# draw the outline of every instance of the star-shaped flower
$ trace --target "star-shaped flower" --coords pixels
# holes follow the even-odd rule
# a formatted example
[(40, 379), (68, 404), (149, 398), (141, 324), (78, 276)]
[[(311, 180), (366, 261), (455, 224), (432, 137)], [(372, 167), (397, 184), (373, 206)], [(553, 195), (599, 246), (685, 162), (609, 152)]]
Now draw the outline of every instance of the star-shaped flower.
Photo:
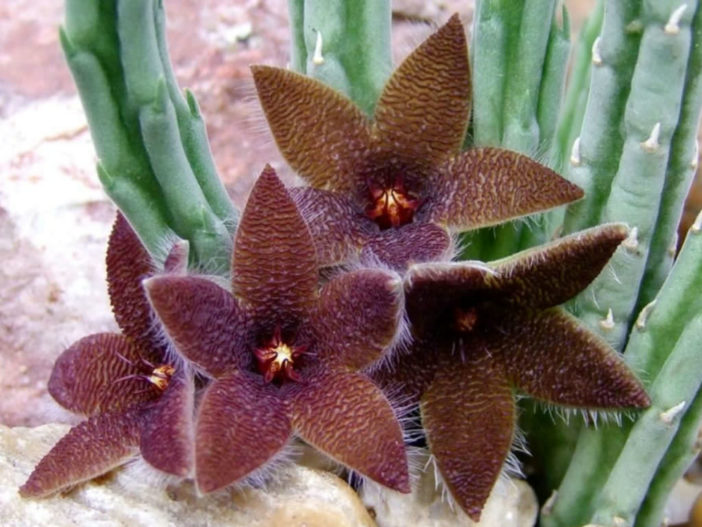
[[(56, 361), (48, 385), (49, 392), (59, 404), (71, 411), (85, 415), (88, 419), (71, 429), (39, 463), (19, 492), (24, 496), (45, 496), (101, 475), (131, 459), (140, 452), (147, 462), (161, 471), (183, 477), (189, 474), (192, 464), (191, 418), (193, 401), (193, 383), (181, 364), (170, 356), (152, 319), (152, 312), (141, 283), (144, 278), (155, 274), (156, 266), (123, 216), (119, 213), (109, 240), (107, 255), (107, 280), (112, 307), (122, 334), (108, 333), (93, 334), (78, 341), (62, 353)], [(181, 245), (176, 245), (166, 260), (166, 271), (181, 272), (187, 263), (187, 250)]]
[(403, 309), (402, 279), (395, 273), (381, 270), (363, 269), (337, 276), (318, 290), (318, 268), (313, 241), (298, 209), (271, 167), (266, 167), (252, 190), (240, 222), (234, 244), (231, 292), (206, 279), (197, 277), (156, 277), (146, 282), (149, 299), (177, 350), (214, 380), (203, 394), (195, 424), (195, 478), (200, 491), (210, 492), (236, 482), (260, 468), (285, 448), (293, 433), (345, 465), (385, 485), (401, 491), (409, 491), (407, 463), (401, 427), (384, 393), (365, 375), (357, 371), (380, 359), (395, 337)]
[(642, 386), (612, 348), (557, 306), (576, 295), (598, 275), (628, 231), (623, 225), (611, 224), (572, 235), (540, 248), (529, 250), (489, 264), (470, 262), (419, 264), (411, 266), (405, 278), (406, 306), (416, 339), (408, 355), (403, 355), (397, 363), (377, 371), (374, 378), (390, 389), (402, 391), (411, 401), (418, 401), (427, 442), (445, 482), (458, 503), (472, 519), (478, 520), (483, 506), (510, 450), (515, 430), (516, 411), (514, 389), (540, 400), (572, 408), (605, 409), (647, 407), (649, 400)]
[(520, 154), (499, 148), (476, 148), (461, 152), (470, 114), (471, 80), (465, 34), (456, 14), (449, 21), (408, 56), (389, 79), (376, 106), (372, 121), (344, 95), (315, 80), (277, 67), (253, 66), (252, 70), (260, 100), (277, 145), (292, 168), (311, 185), (291, 192), (308, 219), (322, 264), (341, 263), (360, 251), (361, 256), (379, 260), (401, 270), (409, 263), (442, 259), (451, 252), (448, 230), (461, 231), (487, 226), (564, 204), (582, 197), (582, 191), (544, 166)]

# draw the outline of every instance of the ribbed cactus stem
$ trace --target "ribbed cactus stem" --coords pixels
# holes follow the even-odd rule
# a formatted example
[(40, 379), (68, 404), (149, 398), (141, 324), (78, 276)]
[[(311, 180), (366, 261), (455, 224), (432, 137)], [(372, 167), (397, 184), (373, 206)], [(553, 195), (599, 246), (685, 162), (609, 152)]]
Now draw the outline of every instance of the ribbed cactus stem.
[[(620, 346), (625, 342), (630, 326), (635, 326), (630, 335), (625, 356), (633, 369), (652, 381), (662, 369), (674, 343), (678, 342), (692, 316), (701, 312), (700, 302), (689, 295), (697, 288), (686, 276), (688, 264), (679, 264), (655, 303), (642, 310), (637, 323), (633, 324), (634, 307), (650, 245), (669, 157), (671, 137), (680, 117), (682, 94), (690, 53), (690, 19), (693, 11), (675, 21), (675, 30), (665, 29), (681, 2), (645, 2), (640, 13), (633, 2), (608, 1), (605, 5), (605, 16), (600, 42), (594, 45), (590, 94), (579, 144), (571, 153), (575, 165), (569, 173), (593, 179), (582, 182), (590, 194), (582, 208), (571, 205), (566, 223), (570, 228), (614, 219), (627, 221), (631, 227), (630, 236), (617, 251), (610, 266), (573, 306), (576, 313), (593, 329)], [(560, 527), (585, 524), (595, 517), (605, 525), (625, 524), (641, 503), (658, 464), (675, 432), (661, 433), (648, 459), (638, 458), (641, 468), (631, 466), (641, 428), (656, 423), (647, 413), (647, 424), (583, 430), (551, 511), (542, 521), (544, 527)], [(629, 80), (619, 77), (628, 66), (619, 62), (635, 43), (630, 34), (641, 34), (636, 67)], [(622, 473), (640, 469), (641, 489), (629, 481), (626, 486), (632, 493), (614, 498)], [(689, 404), (692, 398), (680, 392), (671, 399), (653, 399), (660, 415), (684, 400)], [(610, 118), (624, 113), (624, 128)], [(614, 180), (605, 172), (614, 162), (616, 167)], [(612, 500), (622, 503), (616, 511)], [(621, 145), (620, 151), (610, 148), (617, 143)], [(591, 111), (598, 105), (600, 113)], [(690, 247), (688, 255), (697, 251)], [(621, 54), (611, 54), (618, 48)]]
[(542, 81), (546, 79), (544, 72), (549, 41), (554, 37), (561, 41), (560, 33), (552, 34), (552, 20), (554, 16), (555, 0), (528, 0), (524, 2), (517, 40), (509, 45), (509, 58), (503, 105), (504, 124), (501, 144), (506, 148), (534, 155), (539, 150), (540, 132), (538, 121), (538, 105), (540, 97)]
[(627, 440), (602, 489), (596, 505), (596, 512), (591, 521), (601, 525), (614, 525), (613, 518), (622, 518), (626, 525), (631, 525), (646, 495), (659, 465), (679, 428), (680, 422), (702, 383), (702, 363), (699, 359), (699, 343), (702, 338), (702, 314), (698, 316), (686, 326), (670, 355), (648, 390), (653, 403), (639, 418), (629, 433)]
[[(610, 262), (609, 272), (602, 273), (577, 301), (578, 317), (602, 335), (617, 349), (622, 349), (632, 322), (640, 284), (644, 272), (652, 235), (655, 228), (660, 197), (665, 181), (672, 137), (678, 123), (690, 48), (690, 33), (689, 18), (682, 20), (680, 29), (674, 34), (667, 33), (664, 28), (671, 11), (678, 6), (678, 0), (659, 2), (653, 7), (646, 4), (641, 15), (645, 23), (624, 112), (622, 136), (624, 141), (616, 173), (598, 219), (599, 222), (624, 221), (631, 226), (629, 238), (624, 242)], [(613, 324), (601, 324), (611, 308)], [(601, 68), (607, 67), (608, 56), (603, 54)], [(664, 3), (671, 10), (664, 15)], [(602, 46), (606, 41), (606, 35), (602, 36)]]
[[(561, 12), (562, 22), (561, 27), (554, 19), (552, 22), (542, 77), (537, 110), (537, 119), (539, 131), (539, 150), (543, 149), (553, 153), (556, 145), (554, 140), (556, 132), (561, 104), (563, 98), (566, 75), (565, 76), (570, 47), (570, 23), (568, 13), (564, 5)], [(552, 158), (552, 165), (558, 167)]]
[(372, 115), (375, 104), (390, 73), (392, 66), (390, 42), (391, 12), (389, 0), (289, 0), (292, 44), (292, 67), (297, 71), (319, 79), (345, 94), (357, 103), (368, 115)]
[(553, 159), (555, 167), (559, 169), (565, 168), (568, 161), (577, 167), (581, 164), (579, 136), (581, 129), (589, 91), (593, 44), (601, 31), (604, 12), (604, 0), (599, 0), (581, 30), (573, 54), (572, 69), (557, 128)]
[[(688, 192), (697, 168), (698, 152), (697, 135), (702, 104), (702, 45), (696, 45), (691, 48), (686, 75), (684, 96), (680, 113), (680, 119), (671, 143), (670, 156), (655, 229), (650, 242), (651, 248), (647, 261), (638, 301), (638, 309), (650, 302), (655, 296), (673, 264), (677, 234), (677, 228), (682, 214), (684, 199)], [(693, 12), (691, 5), (683, 3), (671, 15), (666, 27), (676, 35), (680, 32), (683, 18), (688, 11)], [(694, 42), (702, 42), (702, 12), (698, 8), (694, 15), (692, 30)]]
[(653, 521), (662, 517), (665, 498), (675, 481), (681, 476), (690, 460), (697, 431), (702, 421), (702, 392), (702, 363), (699, 359), (699, 343), (702, 338), (702, 301), (699, 294), (702, 283), (702, 234), (692, 229), (678, 260), (655, 302), (641, 314), (627, 346), (625, 357), (634, 370), (647, 372), (648, 391), (653, 404), (633, 426), (625, 444), (604, 485), (592, 519), (595, 524), (611, 525), (611, 517), (623, 518), (630, 526), (643, 502), (644, 507), (636, 525), (654, 525)]
[[(599, 37), (594, 40), (590, 51), (591, 63), (590, 86), (582, 126), (578, 134), (572, 131), (568, 134), (579, 138), (578, 150), (577, 163), (570, 163), (565, 176), (585, 190), (586, 198), (568, 207), (564, 224), (564, 232), (569, 233), (597, 224), (609, 192), (612, 177), (617, 172), (623, 144), (620, 128), (623, 118), (643, 27), (640, 16), (641, 0), (607, 0), (604, 7), (605, 15)], [(573, 150), (571, 145), (565, 149), (568, 153)]]
[(694, 460), (700, 453), (700, 446), (699, 433), (702, 420), (702, 392), (699, 391), (685, 413), (681, 421), (676, 434), (660, 464), (658, 469), (650, 485), (644, 501), (637, 515), (635, 527), (658, 527), (664, 524), (665, 507), (669, 496), (674, 486), (680, 479)]
[(165, 239), (179, 236), (191, 241), (193, 264), (227, 274), (231, 251), (231, 231), (236, 221), (236, 212), (218, 178), (209, 149), (204, 124), (191, 94), (184, 98), (177, 86), (169, 61), (165, 39), (163, 5), (157, 0), (107, 0), (103, 2), (88, 0), (67, 0), (65, 30), (61, 30), (61, 42), (83, 102), (100, 162), (98, 172), (106, 191), (128, 218), (149, 251), (158, 259), (165, 245)]
[[(491, 145), (522, 152), (548, 162), (550, 146), (554, 135), (565, 75), (566, 60), (569, 48), (569, 26), (567, 12), (563, 9), (563, 20), (559, 26), (555, 16), (556, 2), (524, 0), (507, 4), (497, 0), (482, 0), (477, 3), (474, 24), (472, 48), (473, 66), (473, 143), (478, 146)], [(551, 215), (546, 215), (532, 220), (528, 229), (519, 223), (484, 230), (469, 236), (468, 257), (490, 260), (500, 258), (523, 248), (543, 242), (552, 235), (555, 229)]]

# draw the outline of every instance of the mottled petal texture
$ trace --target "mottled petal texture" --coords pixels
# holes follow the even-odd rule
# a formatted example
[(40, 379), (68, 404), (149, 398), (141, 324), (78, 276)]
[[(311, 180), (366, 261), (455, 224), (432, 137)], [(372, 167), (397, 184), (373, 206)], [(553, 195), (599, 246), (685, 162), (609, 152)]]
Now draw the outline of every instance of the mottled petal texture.
[(311, 322), (318, 336), (320, 347), (317, 352), (320, 359), (331, 365), (340, 366), (356, 370), (364, 367), (379, 359), (385, 349), (392, 341), (396, 333), (402, 315), (403, 305), (402, 281), (397, 274), (381, 270), (365, 269), (339, 275), (324, 286), (318, 305)]
[(121, 335), (109, 333), (89, 335), (76, 342), (61, 354), (54, 365), (48, 385), (49, 392), (56, 401), (68, 410), (88, 416), (93, 416), (101, 413), (122, 411), (134, 405), (146, 402), (158, 397), (159, 391), (149, 382), (137, 376), (145, 373), (145, 364), (141, 362), (142, 357), (140, 348)]
[(293, 426), (302, 438), (341, 463), (386, 486), (402, 492), (410, 492), (407, 462), (402, 433), (399, 423), (388, 401), (379, 388), (366, 377), (357, 373), (335, 372), (321, 372), (291, 398)]
[(170, 380), (168, 386), (161, 397), (146, 409), (142, 417), (140, 448), (142, 456), (149, 464), (166, 473), (182, 477), (188, 476), (192, 469), (194, 459), (193, 444), (193, 406), (194, 388), (192, 379), (180, 370)]
[(126, 462), (138, 453), (139, 433), (139, 415), (135, 411), (121, 414), (105, 414), (94, 417), (72, 428), (50, 451), (39, 463), (26, 482), (19, 490), (23, 497), (43, 497), (101, 475)]
[(453, 363), (447, 364), (445, 356), (440, 371), (423, 397), (420, 407), (428, 444), (443, 477), (457, 502), (474, 521), (478, 521), (483, 506), (499, 474), (510, 449), (514, 434), (515, 407), (511, 390), (502, 372), (487, 354), (462, 363), (459, 356), (454, 357)]
[(233, 373), (220, 378), (208, 388), (201, 403), (196, 425), (196, 479), (199, 490), (206, 493), (220, 489), (245, 477), (268, 461), (285, 446), (291, 436), (291, 426), (282, 400), (271, 385), (263, 385), (262, 379), (249, 376), (244, 373)]
[(434, 174), (429, 188), (432, 194), (425, 206), (427, 220), (441, 224), (460, 231), (493, 225), (528, 214), (546, 210), (582, 198), (582, 190), (546, 167), (521, 154), (497, 148), (477, 148), (466, 151), (448, 161)]
[(463, 28), (458, 15), (454, 15), (449, 21), (411, 53), (393, 73), (383, 91), (375, 109), (374, 142), (384, 150), (392, 151), (404, 161), (422, 164), (427, 168), (458, 152), (466, 131), (470, 109), (471, 84), (466, 40)]
[(257, 321), (264, 323), (272, 333), (275, 326), (288, 326), (305, 318), (310, 312), (316, 298), (318, 270), (314, 244), (306, 224), (289, 194), (271, 167), (267, 166), (257, 181), (250, 195), (240, 221), (235, 239), (232, 270), (233, 290), (234, 294)]
[(353, 201), (342, 194), (308, 187), (296, 187), (288, 190), (306, 221), (315, 244), (318, 264), (324, 266), (339, 264), (347, 261), (357, 254), (366, 240), (377, 232), (378, 227), (374, 222), (364, 215)]
[(650, 401), (643, 387), (623, 361), (609, 345), (561, 309), (554, 308), (530, 317), (521, 317), (501, 327), (491, 344), (499, 353), (511, 383), (531, 396), (546, 401), (574, 407), (598, 409), (636, 407), (643, 408), (649, 405)]
[(340, 191), (352, 191), (356, 184), (354, 176), (358, 162), (368, 150), (370, 142), (370, 128), (368, 120), (350, 100), (324, 84), (305, 76), (282, 69), (263, 66), (251, 66), (259, 98), (275, 140), (283, 156), (293, 169), (314, 187)]
[(487, 277), (488, 282), (492, 287), (509, 293), (509, 303), (526, 307), (543, 309), (561, 304), (573, 297), (585, 288), (597, 277), (609, 260), (620, 243), (627, 237), (628, 229), (624, 224), (607, 224), (575, 233), (557, 240), (547, 245), (527, 250), (495, 262), (491, 262), (490, 266), (495, 268), (496, 274)]
[(245, 368), (251, 361), (251, 355), (247, 342), (248, 332), (245, 314), (231, 294), (223, 288), (204, 278), (180, 276), (162, 276), (149, 279), (145, 283), (149, 298), (164, 328), (180, 354), (196, 364), (210, 375), (216, 377), (233, 368)]
[(115, 318), (123, 334), (137, 342), (149, 356), (144, 358), (158, 360), (160, 350), (157, 329), (152, 321), (152, 313), (142, 286), (142, 280), (154, 274), (155, 270), (152, 259), (123, 215), (119, 212), (109, 238), (106, 260), (108, 291)]
[(451, 259), (453, 248), (450, 235), (444, 228), (428, 223), (412, 223), (398, 228), (388, 229), (381, 232), (369, 239), (361, 252), (361, 262), (368, 264), (381, 263), (402, 272), (414, 263)]

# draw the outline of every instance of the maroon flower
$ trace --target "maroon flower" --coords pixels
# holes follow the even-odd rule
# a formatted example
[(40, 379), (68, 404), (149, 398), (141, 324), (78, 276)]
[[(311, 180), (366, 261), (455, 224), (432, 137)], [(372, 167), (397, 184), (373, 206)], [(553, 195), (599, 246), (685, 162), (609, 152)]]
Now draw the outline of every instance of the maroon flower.
[(410, 267), (405, 279), (407, 310), (416, 339), (408, 355), (403, 355), (397, 364), (377, 371), (374, 377), (385, 387), (403, 392), (410, 400), (418, 402), (427, 442), (445, 482), (456, 500), (471, 518), (478, 521), (483, 506), (509, 452), (514, 436), (516, 413), (514, 388), (540, 400), (573, 408), (606, 409), (648, 406), (649, 400), (641, 385), (612, 348), (557, 306), (576, 295), (597, 276), (628, 231), (623, 225), (606, 225), (569, 236), (543, 247), (526, 251), (489, 264), (474, 262), (419, 264)]
[(277, 145), (292, 168), (310, 184), (311, 188), (295, 188), (291, 193), (308, 218), (321, 263), (326, 265), (344, 262), (358, 253), (404, 270), (408, 263), (442, 259), (451, 252), (448, 230), (462, 231), (487, 226), (561, 205), (582, 197), (582, 191), (549, 169), (523, 155), (497, 148), (477, 148), (461, 152), (470, 113), (471, 82), (465, 34), (456, 14), (421, 45), (393, 73), (380, 96), (372, 122), (347, 98), (316, 80), (281, 69), (263, 66), (252, 67), (258, 94)]
[(146, 281), (149, 299), (178, 351), (214, 380), (203, 394), (195, 424), (195, 476), (200, 491), (210, 492), (241, 480), (270, 460), (285, 447), (293, 433), (345, 465), (385, 485), (401, 491), (409, 491), (407, 464), (401, 428), (390, 404), (379, 388), (365, 375), (356, 371), (382, 358), (395, 337), (403, 306), (401, 280), (395, 273), (367, 268), (335, 277), (319, 290), (315, 248), (305, 222), (272, 168), (266, 167), (251, 193), (236, 234), (233, 259), (231, 293), (207, 279), (194, 277), (158, 277)]
[[(64, 351), (55, 363), (48, 386), (49, 392), (59, 404), (71, 411), (85, 415), (88, 419), (70, 430), (39, 463), (19, 492), (24, 496), (44, 496), (101, 475), (131, 459), (140, 452), (146, 461), (161, 471), (183, 477), (190, 473), (192, 462), (192, 439), (190, 435), (193, 398), (193, 382), (181, 364), (170, 357), (157, 328), (152, 322), (152, 313), (141, 284), (141, 280), (156, 273), (154, 263), (123, 216), (119, 213), (109, 240), (107, 256), (107, 275), (109, 292), (114, 314), (123, 334), (105, 333), (91, 335), (80, 340)], [(185, 268), (187, 256), (182, 246), (177, 245), (166, 260), (166, 271), (179, 272)]]

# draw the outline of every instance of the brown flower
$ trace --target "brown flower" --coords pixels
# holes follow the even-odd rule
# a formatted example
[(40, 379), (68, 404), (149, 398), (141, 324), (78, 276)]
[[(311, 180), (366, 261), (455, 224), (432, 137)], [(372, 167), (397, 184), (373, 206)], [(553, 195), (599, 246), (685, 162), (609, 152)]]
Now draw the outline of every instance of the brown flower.
[(582, 197), (582, 191), (544, 166), (520, 154), (497, 148), (477, 148), (461, 152), (470, 113), (471, 82), (465, 34), (457, 14), (407, 57), (389, 79), (376, 106), (372, 122), (349, 99), (316, 80), (281, 69), (263, 66), (252, 67), (258, 94), (277, 145), (292, 168), (311, 185), (290, 192), (307, 216), (322, 265), (341, 263), (360, 251), (362, 257), (377, 259), (402, 270), (408, 263), (442, 259), (451, 252), (448, 230), (462, 231), (487, 226), (564, 204)]
[(516, 410), (513, 389), (518, 390), (536, 399), (569, 407), (591, 409), (640, 408), (649, 405), (649, 400), (641, 385), (612, 348), (557, 306), (576, 295), (596, 277), (627, 233), (625, 226), (612, 224), (571, 235), (541, 248), (529, 250), (489, 264), (474, 262), (419, 264), (410, 267), (405, 279), (407, 310), (416, 339), (409, 353), (392, 366), (387, 366), (374, 374), (381, 384), (418, 402), (427, 442), (445, 482), (458, 503), (473, 520), (478, 520), (483, 506), (510, 450), (515, 430)]
[(393, 272), (365, 269), (337, 276), (319, 290), (315, 248), (306, 225), (297, 208), (271, 167), (264, 169), (249, 198), (235, 237), (231, 292), (202, 277), (158, 277), (146, 281), (150, 301), (178, 351), (214, 380), (204, 392), (195, 423), (195, 476), (200, 491), (209, 492), (234, 483), (263, 466), (285, 447), (294, 433), (338, 461), (379, 482), (400, 491), (409, 491), (407, 465), (401, 427), (386, 397), (370, 379), (357, 371), (382, 358), (395, 337), (403, 309), (401, 279)]
[[(114, 314), (123, 334), (105, 333), (91, 335), (80, 340), (63, 352), (54, 365), (48, 387), (50, 393), (58, 403), (69, 410), (85, 415), (88, 419), (70, 430), (39, 463), (19, 492), (24, 496), (44, 496), (98, 476), (122, 464), (140, 452), (146, 461), (161, 471), (183, 477), (189, 474), (192, 463), (192, 439), (190, 435), (193, 398), (193, 383), (180, 361), (173, 360), (153, 324), (151, 310), (141, 284), (142, 280), (156, 273), (155, 264), (123, 216), (119, 213), (109, 240), (107, 256), (108, 287)], [(186, 267), (187, 251), (177, 244), (164, 265), (169, 272), (180, 272)]]

